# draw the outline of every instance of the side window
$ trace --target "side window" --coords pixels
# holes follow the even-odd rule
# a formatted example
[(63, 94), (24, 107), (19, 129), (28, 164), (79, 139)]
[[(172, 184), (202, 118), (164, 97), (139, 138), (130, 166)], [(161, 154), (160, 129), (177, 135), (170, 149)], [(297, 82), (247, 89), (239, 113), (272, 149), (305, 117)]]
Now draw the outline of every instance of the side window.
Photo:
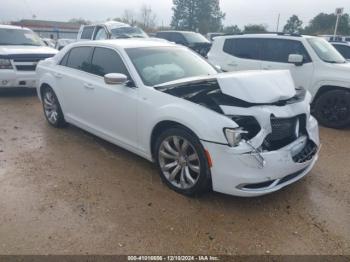
[(81, 34), (81, 39), (86, 39), (90, 40), (92, 37), (93, 32), (94, 30), (94, 26), (85, 26), (83, 29), (82, 36)]
[(68, 59), (67, 63), (67, 67), (68, 67), (84, 71), (89, 72), (90, 66), (91, 53), (92, 49), (91, 47), (78, 47), (71, 49)]
[(346, 59), (350, 59), (350, 46), (340, 45), (334, 45), (334, 46), (341, 55)]
[(66, 53), (60, 63), (60, 65), (65, 66), (67, 65), (67, 63), (70, 51)]
[(169, 35), (169, 33), (157, 33), (156, 36), (157, 38), (161, 38), (166, 40), (171, 41), (171, 39)]
[(129, 78), (129, 74), (121, 58), (117, 52), (113, 50), (106, 48), (104, 48), (96, 47), (93, 54), (91, 68), (91, 73), (102, 77), (106, 74), (111, 73), (119, 73), (127, 75)]
[(186, 44), (186, 41), (183, 35), (179, 33), (173, 33), (171, 39), (172, 37), (171, 41), (172, 41), (179, 44)]
[(107, 34), (104, 28), (102, 27), (98, 27), (95, 33), (94, 39), (97, 40), (103, 40), (107, 39)]
[(263, 51), (261, 57), (262, 60), (266, 61), (284, 63), (288, 63), (288, 59), (290, 54), (298, 54), (304, 56), (304, 63), (308, 63), (311, 62), (311, 59), (302, 43), (299, 41), (292, 40), (276, 39), (264, 39)]
[(230, 39), (226, 39), (225, 41), (223, 50), (224, 52), (239, 58), (259, 60), (260, 59), (261, 39), (249, 38), (234, 38)]

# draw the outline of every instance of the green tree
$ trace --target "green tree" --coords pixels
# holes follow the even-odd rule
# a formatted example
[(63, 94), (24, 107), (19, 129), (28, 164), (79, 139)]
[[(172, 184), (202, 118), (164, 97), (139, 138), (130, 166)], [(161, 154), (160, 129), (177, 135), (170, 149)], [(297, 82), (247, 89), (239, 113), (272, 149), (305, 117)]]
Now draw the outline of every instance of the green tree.
[(242, 32), (247, 33), (252, 33), (250, 34), (258, 33), (262, 33), (267, 32), (267, 27), (265, 25), (261, 24), (250, 24), (245, 26), (244, 27), (244, 31)]
[(297, 15), (292, 15), (294, 16), (291, 16), (284, 27), (283, 31), (286, 33), (292, 34), (293, 33), (300, 33), (302, 30), (302, 26), (303, 22), (301, 21)]
[(173, 29), (180, 30), (185, 30), (198, 31), (204, 34), (205, 33), (218, 31), (222, 30), (222, 22), (225, 16), (225, 15), (220, 9), (220, 4), (219, 0), (173, 0), (173, 15), (171, 25)]
[(228, 34), (238, 34), (242, 32), (240, 28), (236, 25), (231, 25), (233, 26), (228, 26), (223, 28), (223, 33)]
[[(305, 29), (303, 33), (315, 35), (329, 34), (333, 34), (334, 32), (336, 21), (336, 15), (332, 14), (320, 13), (311, 20), (310, 23)], [(350, 35), (350, 18), (349, 14), (345, 14), (340, 17), (338, 28), (338, 31), (337, 31), (339, 35)]]

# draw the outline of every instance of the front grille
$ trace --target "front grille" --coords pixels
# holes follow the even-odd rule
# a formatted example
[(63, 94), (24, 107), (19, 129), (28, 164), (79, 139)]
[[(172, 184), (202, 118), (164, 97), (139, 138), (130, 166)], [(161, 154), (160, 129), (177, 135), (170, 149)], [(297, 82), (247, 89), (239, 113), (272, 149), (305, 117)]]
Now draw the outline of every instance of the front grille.
[(36, 65), (16, 65), (16, 69), (19, 71), (35, 71), (36, 69)]
[(316, 144), (310, 140), (308, 142), (302, 151), (298, 154), (293, 157), (293, 160), (298, 163), (303, 163), (312, 160), (312, 159), (316, 154), (318, 150), (318, 148)]
[(11, 55), (10, 59), (12, 59), (14, 65), (18, 71), (35, 71), (37, 63), (42, 60), (53, 56), (53, 54), (19, 54), (17, 55)]
[(13, 60), (15, 63), (18, 62), (39, 62), (39, 61), (44, 59), (45, 58), (33, 57), (30, 57), (26, 58), (17, 58)]
[(296, 116), (291, 118), (277, 118), (271, 115), (271, 127), (272, 131), (266, 138), (263, 145), (264, 149), (271, 150), (277, 150), (291, 143), (297, 139), (301, 135), (306, 134), (305, 128), (306, 124), (306, 119), (305, 115)]

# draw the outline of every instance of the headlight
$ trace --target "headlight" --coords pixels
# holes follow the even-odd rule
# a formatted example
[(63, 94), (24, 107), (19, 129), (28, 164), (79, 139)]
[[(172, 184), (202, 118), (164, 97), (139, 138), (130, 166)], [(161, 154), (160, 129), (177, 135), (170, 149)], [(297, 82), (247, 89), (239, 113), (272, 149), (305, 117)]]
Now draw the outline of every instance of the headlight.
[(242, 138), (246, 140), (249, 140), (253, 138), (261, 131), (261, 127), (257, 120), (252, 116), (243, 116), (235, 115), (237, 116), (231, 115), (232, 116), (227, 116), (237, 123), (239, 127), (243, 129), (244, 131), (248, 131), (246, 133), (242, 133)]
[(11, 69), (13, 68), (9, 59), (0, 59), (0, 69)]
[(224, 131), (224, 133), (229, 145), (232, 147), (238, 146), (238, 145), (242, 139), (242, 134), (246, 134), (249, 132), (242, 129), (244, 128), (225, 128)]

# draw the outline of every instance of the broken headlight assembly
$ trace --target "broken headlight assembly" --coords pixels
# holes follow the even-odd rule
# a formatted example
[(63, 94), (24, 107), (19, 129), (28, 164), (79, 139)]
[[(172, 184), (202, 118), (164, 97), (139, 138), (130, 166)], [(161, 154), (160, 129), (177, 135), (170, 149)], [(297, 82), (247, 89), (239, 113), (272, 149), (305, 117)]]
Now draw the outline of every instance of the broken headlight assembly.
[(240, 128), (225, 128), (224, 131), (225, 136), (229, 144), (229, 145), (233, 147), (238, 145), (241, 140), (245, 140), (247, 141), (251, 139), (257, 135), (260, 132), (261, 128), (257, 120), (252, 116), (227, 116), (230, 118), (235, 122), (236, 122), (239, 127)]
[(13, 69), (11, 62), (9, 59), (0, 59), (0, 69)]

